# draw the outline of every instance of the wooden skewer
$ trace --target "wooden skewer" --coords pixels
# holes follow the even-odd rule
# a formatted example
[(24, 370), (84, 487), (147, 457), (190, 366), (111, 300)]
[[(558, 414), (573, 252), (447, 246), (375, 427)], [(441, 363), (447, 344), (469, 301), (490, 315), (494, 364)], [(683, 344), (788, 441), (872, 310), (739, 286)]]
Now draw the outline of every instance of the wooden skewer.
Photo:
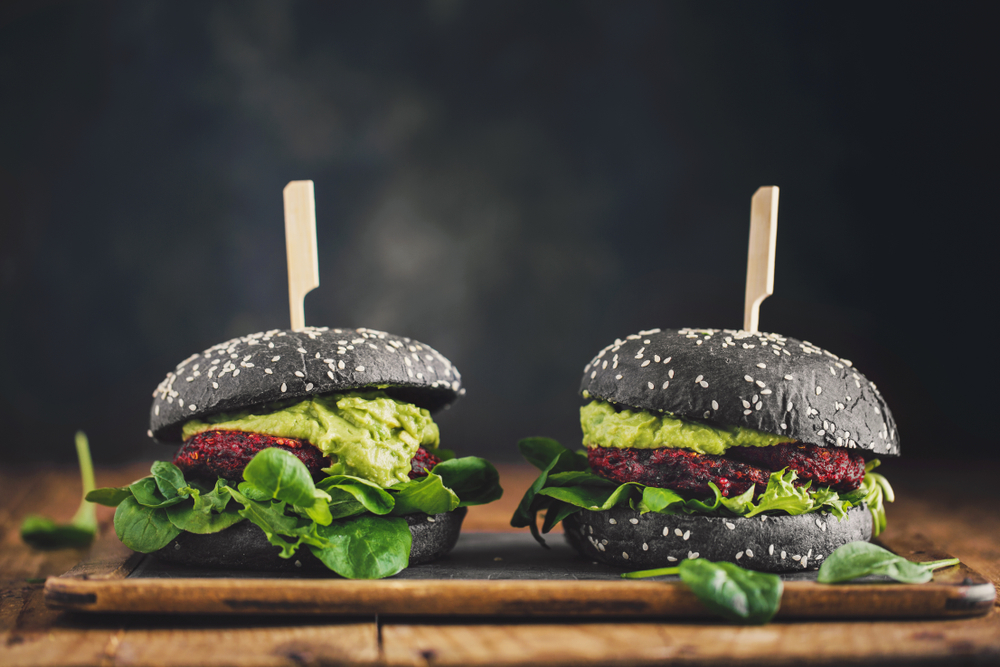
[(762, 186), (754, 194), (752, 200), (744, 317), (743, 330), (750, 332), (758, 332), (759, 310), (760, 304), (773, 293), (779, 188), (775, 186)]
[(319, 285), (319, 280), (314, 191), (313, 180), (290, 181), (283, 190), (290, 313), (292, 330), (299, 330), (305, 328), (304, 307), (304, 296)]

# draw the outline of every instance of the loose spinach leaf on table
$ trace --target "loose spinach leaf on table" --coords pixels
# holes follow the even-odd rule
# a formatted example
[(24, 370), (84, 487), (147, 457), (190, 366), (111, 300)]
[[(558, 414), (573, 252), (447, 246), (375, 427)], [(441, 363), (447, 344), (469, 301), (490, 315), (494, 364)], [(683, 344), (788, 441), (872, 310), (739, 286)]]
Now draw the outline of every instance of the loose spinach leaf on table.
[(769, 622), (779, 609), (784, 584), (778, 575), (747, 570), (729, 562), (713, 562), (705, 559), (698, 558), (684, 560), (677, 566), (621, 574), (623, 578), (643, 578), (657, 576), (679, 575), (682, 582), (712, 611), (731, 621), (747, 624), (763, 624)]
[(77, 511), (68, 524), (58, 524), (50, 518), (38, 515), (30, 515), (25, 518), (21, 527), (21, 537), (24, 542), (35, 548), (42, 549), (54, 549), (86, 546), (93, 540), (97, 530), (95, 507), (88, 500), (88, 495), (93, 492), (95, 486), (93, 468), (88, 441), (83, 431), (78, 431), (75, 436), (75, 443), (81, 474), (83, 490), (81, 502)]
[(931, 580), (933, 570), (958, 564), (960, 559), (949, 559), (916, 563), (872, 543), (859, 541), (846, 544), (834, 551), (823, 563), (818, 572), (817, 581), (826, 584), (840, 583), (871, 575), (880, 575), (889, 577), (902, 583), (924, 583)]

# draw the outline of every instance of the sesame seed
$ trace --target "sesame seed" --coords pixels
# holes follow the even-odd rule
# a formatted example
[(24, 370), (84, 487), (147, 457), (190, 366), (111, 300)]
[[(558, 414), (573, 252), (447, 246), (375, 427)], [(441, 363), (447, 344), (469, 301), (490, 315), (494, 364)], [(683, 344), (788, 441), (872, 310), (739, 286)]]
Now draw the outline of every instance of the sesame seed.
[(668, 556), (667, 559), (670, 562), (676, 562), (677, 560), (677, 558), (672, 556)]
[(238, 376), (240, 372), (240, 369), (238, 368), (234, 370), (232, 374), (234, 378)]
[(307, 391), (311, 391), (312, 390), (314, 386), (313, 383), (307, 383), (306, 388)]
[(610, 517), (609, 522), (612, 525), (616, 525), (617, 523), (616, 519)]
[(661, 359), (659, 355), (654, 355), (654, 360), (657, 364), (658, 363), (662, 360)]
[(815, 392), (817, 396), (821, 394), (822, 393), (822, 389), (820, 386), (816, 386), (815, 391)]
[(661, 388), (665, 390), (666, 389), (667, 389), (669, 385), (669, 381), (665, 381), (662, 386)]
[(644, 542), (642, 546), (643, 551), (648, 551), (648, 544)]
[(786, 558), (786, 553), (783, 549), (780, 553), (780, 556), (782, 560)]
[(745, 381), (749, 382), (753, 382), (754, 381), (752, 377), (749, 375), (745, 375), (744, 377)]
[(757, 382), (756, 380), (756, 385), (762, 388), (766, 386), (766, 384), (762, 381), (758, 380)]
[(769, 547), (768, 551), (769, 555), (772, 555), (773, 557), (774, 551), (774, 546), (772, 543)]
[(792, 556), (792, 559), (796, 561), (800, 561), (802, 557), (800, 557), (802, 556), (797, 554)]
[(734, 530), (736, 526), (735, 525), (734, 523), (730, 522), (725, 522), (724, 524), (728, 530)]
[(687, 541), (690, 537), (690, 531), (688, 530), (689, 531), (685, 531), (682, 537), (683, 540)]
[(709, 385), (707, 381), (706, 381), (703, 380), (698, 383), (702, 388), (708, 388)]
[(217, 382), (213, 382), (212, 385), (214, 389), (218, 389), (219, 387), (218, 383)]
[(742, 399), (742, 404), (745, 409), (749, 409), (751, 407), (751, 403), (749, 401), (743, 400)]
[(762, 401), (758, 401), (755, 405), (755, 409), (757, 410), (761, 410), (762, 408)]
[(747, 409), (743, 411), (743, 414), (746, 416), (752, 414), (752, 410), (748, 409)]
[(296, 377), (303, 378), (305, 377), (304, 373), (300, 371), (295, 371), (294, 374)]
[(752, 558), (754, 555), (752, 550), (748, 548), (745, 552), (748, 558)]
[(672, 359), (672, 357), (667, 357), (663, 362), (665, 364), (669, 364)]
[(676, 536), (681, 536), (681, 538), (684, 534), (684, 533), (680, 528), (676, 528), (674, 532)]
[(695, 552), (689, 551), (688, 554), (687, 558), (692, 560), (700, 557), (700, 553), (699, 552)]
[(363, 366), (359, 366), (355, 368), (355, 371), (359, 372), (363, 372), (365, 371), (365, 367)]
[(189, 408), (192, 412), (196, 411), (197, 408), (195, 404), (189, 404)]
[(669, 529), (668, 527), (664, 527), (662, 533), (663, 536), (669, 536)]
[(652, 382), (648, 382), (647, 384), (649, 389), (651, 390), (654, 389), (654, 385)]
[(629, 557), (630, 556), (626, 553), (628, 552), (622, 552), (622, 557), (627, 560)]
[(428, 522), (436, 522), (436, 519), (433, 517), (432, 516), (428, 516), (427, 519)]
[(286, 383), (282, 383), (281, 388), (281, 392), (283, 392), (283, 393), (287, 391), (287, 387)]
[(740, 560), (743, 556), (745, 554), (741, 551), (735, 555), (736, 560)]
[(302, 354), (306, 354), (308, 352), (303, 348), (298, 346), (297, 351)]
[(668, 372), (668, 377), (671, 379), (673, 379), (674, 375), (674, 370), (672, 369), (671, 368)]
[(762, 362), (757, 364), (756, 364), (758, 368), (764, 369), (766, 368), (766, 364)]
[(640, 521), (636, 518), (630, 518), (629, 521), (632, 524), (638, 524), (639, 522)]
[(332, 371), (327, 371), (327, 376), (332, 380), (336, 379)]
[(265, 374), (273, 374), (273, 373), (272, 369), (268, 368), (265, 368), (264, 370)]
[(651, 363), (650, 360), (645, 360), (641, 365), (641, 367), (645, 367), (649, 365)]
[(616, 381), (617, 380), (621, 380), (623, 376), (620, 374), (619, 374), (615, 376)]

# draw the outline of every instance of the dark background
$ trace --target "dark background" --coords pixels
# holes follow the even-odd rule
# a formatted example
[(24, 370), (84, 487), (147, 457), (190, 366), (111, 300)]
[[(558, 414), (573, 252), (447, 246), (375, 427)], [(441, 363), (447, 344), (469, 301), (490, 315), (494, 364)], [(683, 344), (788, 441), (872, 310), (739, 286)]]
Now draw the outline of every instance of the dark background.
[(898, 417), (905, 456), (999, 458), (990, 407), (997, 404), (996, 343), (989, 334), (996, 309), (998, 55), (993, 5), (697, 2), (170, 2), (6, 2), (0, 14), (0, 463), (72, 459), (72, 432), (85, 429), (99, 463), (169, 455), (145, 436), (152, 389), (179, 360), (229, 337), (289, 325), (281, 189), (291, 179), (315, 180), (321, 284), (305, 301), (308, 324), (380, 328), (427, 342), (455, 361), (469, 394), (439, 418), (445, 447), (513, 462), (517, 438), (538, 433), (579, 442), (577, 383), (585, 363), (606, 343), (644, 328), (741, 326), (750, 197), (760, 184), (781, 186), (775, 295), (761, 307), (761, 328), (809, 340), (847, 358), (877, 383)]

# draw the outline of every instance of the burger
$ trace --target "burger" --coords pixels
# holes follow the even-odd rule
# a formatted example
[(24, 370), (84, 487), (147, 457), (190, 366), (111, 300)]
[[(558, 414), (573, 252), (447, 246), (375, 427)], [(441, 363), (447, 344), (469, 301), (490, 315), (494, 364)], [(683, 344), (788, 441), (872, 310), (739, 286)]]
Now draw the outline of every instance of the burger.
[(543, 533), (562, 520), (569, 543), (586, 558), (632, 569), (666, 567), (692, 557), (732, 562), (749, 569), (776, 572), (815, 569), (840, 545), (876, 536), (885, 526), (884, 503), (894, 497), (886, 478), (873, 471), (882, 456), (898, 456), (899, 438), (891, 412), (876, 387), (847, 360), (810, 343), (771, 333), (708, 329), (650, 330), (622, 338), (601, 350), (585, 367), (579, 390), (585, 402), (581, 409), (584, 451), (572, 451), (546, 438), (529, 438), (518, 443), (523, 455), (543, 471), (520, 504), (511, 524), (530, 527), (540, 541), (536, 515), (544, 511)]
[(182, 361), (154, 390), (149, 435), (161, 442), (180, 445), (171, 462), (154, 462), (150, 476), (125, 487), (93, 491), (88, 499), (117, 507), (113, 524), (121, 541), (134, 550), (188, 566), (260, 570), (330, 570), (349, 578), (381, 578), (447, 553), (456, 543), (466, 506), (490, 502), (502, 496), (497, 473), (490, 463), (478, 457), (455, 458), (451, 451), (439, 448), (439, 431), (431, 414), (450, 405), (463, 392), (459, 371), (436, 350), (418, 341), (370, 329), (332, 329), (323, 327), (262, 332), (226, 341)]

